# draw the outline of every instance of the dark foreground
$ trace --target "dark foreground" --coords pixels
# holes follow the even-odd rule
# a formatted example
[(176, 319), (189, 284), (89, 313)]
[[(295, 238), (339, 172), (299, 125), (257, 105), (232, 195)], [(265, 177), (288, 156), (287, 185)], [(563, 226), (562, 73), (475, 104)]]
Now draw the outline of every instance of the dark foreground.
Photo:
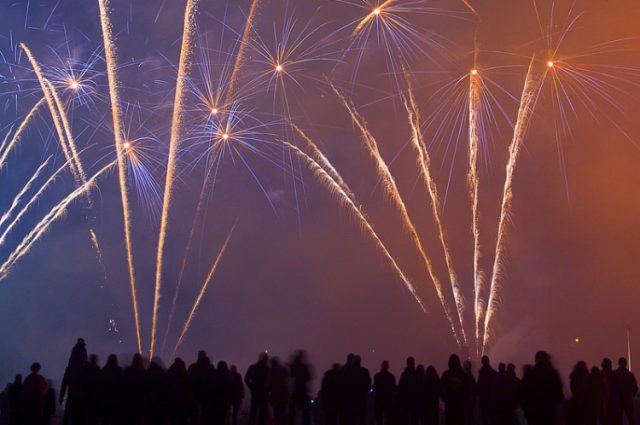
[(26, 379), (19, 374), (0, 395), (0, 424), (23, 425), (65, 424), (76, 425), (202, 425), (296, 425), (433, 425), (441, 423), (449, 425), (511, 425), (522, 424), (539, 425), (566, 424), (587, 425), (602, 424), (610, 425), (635, 424), (635, 407), (638, 388), (635, 377), (627, 368), (627, 360), (621, 357), (615, 370), (610, 359), (605, 358), (600, 366), (589, 369), (584, 362), (578, 362), (571, 373), (569, 387), (565, 389), (549, 355), (543, 351), (536, 353), (534, 364), (524, 366), (519, 375), (514, 365), (500, 363), (496, 371), (485, 355), (476, 376), (469, 362), (462, 363), (456, 354), (450, 356), (448, 369), (440, 375), (433, 366), (416, 365), (415, 359), (409, 356), (404, 370), (398, 379), (390, 372), (388, 362), (384, 362), (373, 378), (359, 356), (350, 353), (344, 364), (336, 364), (323, 374), (319, 393), (315, 397), (308, 391), (314, 375), (303, 351), (295, 352), (286, 365), (262, 352), (257, 362), (248, 368), (243, 378), (235, 366), (222, 361), (214, 365), (203, 350), (189, 367), (178, 357), (167, 370), (157, 358), (146, 365), (141, 355), (135, 354), (130, 365), (122, 369), (113, 354), (101, 368), (95, 355), (88, 356), (84, 341), (80, 338), (72, 350), (59, 393), (40, 373), (40, 364), (34, 363)]

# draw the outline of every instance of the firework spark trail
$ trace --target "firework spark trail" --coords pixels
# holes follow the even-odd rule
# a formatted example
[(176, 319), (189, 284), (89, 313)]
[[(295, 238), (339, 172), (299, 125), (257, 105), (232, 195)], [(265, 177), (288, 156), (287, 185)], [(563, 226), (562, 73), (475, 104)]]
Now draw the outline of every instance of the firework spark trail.
[(426, 308), (413, 285), (406, 276), (386, 247), (364, 214), (355, 202), (333, 177), (312, 158), (297, 147), (287, 142), (282, 142), (287, 146), (301, 158), (310, 168), (313, 173), (318, 179), (341, 204), (351, 211), (360, 224), (362, 230), (372, 238), (378, 250), (388, 259), (391, 264), (393, 269), (400, 278), (407, 289), (412, 295), (422, 310), (426, 312)]
[[(170, 312), (168, 317), (167, 326), (163, 339), (163, 345), (161, 351), (164, 352), (169, 333), (171, 329), (173, 318), (177, 304), (178, 298), (186, 269), (187, 263), (199, 221), (204, 211), (210, 188), (213, 183), (215, 174), (212, 170), (213, 166), (208, 167), (200, 194), (193, 222), (190, 231), (185, 250), (183, 256), (176, 286), (174, 292)], [(213, 149), (222, 149), (220, 144), (216, 144)]]
[[(206, 202), (214, 180), (213, 163), (206, 168), (205, 175), (194, 218), (183, 257), (177, 283), (173, 295), (170, 312), (168, 317), (167, 324), (163, 338), (163, 344), (161, 350), (163, 352), (166, 345), (167, 339), (172, 323), (187, 261), (190, 252), (197, 227), (205, 208)], [(226, 108), (233, 103), (233, 98), (236, 92), (238, 76), (243, 64), (247, 45), (253, 26), (253, 22), (261, 1), (262, 0), (253, 0), (249, 13), (246, 19), (242, 37), (240, 43), (239, 49), (236, 56), (233, 69), (230, 77), (223, 106)]]
[(197, 11), (198, 0), (187, 0), (184, 18), (182, 40), (178, 71), (170, 138), (162, 213), (160, 224), (156, 262), (155, 288), (150, 347), (150, 358), (153, 357), (156, 340), (157, 323), (160, 293), (161, 293), (164, 254), (169, 214), (173, 189), (175, 169), (180, 145), (180, 138), (183, 116), (183, 106), (187, 85), (187, 80), (192, 64), (192, 51), (196, 28), (195, 18)]
[(96, 252), (98, 262), (101, 267), (103, 271), (105, 281), (107, 281), (107, 276), (106, 269), (104, 265), (102, 251), (96, 234), (94, 230), (95, 229), (89, 229), (90, 237), (92, 245), (94, 248)]
[(479, 109), (481, 104), (480, 95), (481, 87), (476, 70), (472, 70), (470, 74), (469, 99), (468, 107), (469, 157), (469, 169), (467, 177), (467, 182), (471, 199), (472, 213), (472, 230), (474, 242), (473, 272), (474, 274), (474, 302), (475, 334), (477, 351), (479, 351), (479, 346), (482, 336), (482, 320), (484, 317), (484, 312), (485, 304), (482, 295), (484, 292), (484, 277), (481, 272), (480, 267), (480, 260), (481, 256), (480, 245), (479, 215), (478, 208), (479, 184), (478, 166), (479, 138)]
[(111, 163), (101, 169), (84, 184), (78, 187), (65, 198), (52, 208), (38, 224), (26, 235), (22, 241), (8, 257), (6, 261), (0, 266), (0, 280), (6, 279), (12, 266), (23, 256), (28, 253), (32, 246), (36, 243), (55, 221), (65, 213), (68, 205), (78, 197), (90, 190), (95, 183), (98, 177), (115, 164)]
[(119, 90), (119, 84), (116, 71), (117, 67), (116, 48), (113, 38), (111, 22), (109, 18), (110, 8), (109, 0), (98, 0), (99, 5), (107, 74), (109, 85), (109, 90), (114, 130), (114, 140), (117, 160), (119, 184), (123, 214), (125, 242), (133, 310), (136, 330), (138, 353), (142, 352), (137, 294), (135, 280), (134, 262), (132, 250), (131, 225), (131, 214), (127, 182), (127, 169), (124, 149), (122, 118), (120, 107)]
[(2, 169), (6, 162), (6, 158), (12, 150), (14, 146), (18, 144), (24, 132), (31, 120), (35, 115), (41, 106), (45, 103), (45, 98), (43, 97), (33, 106), (31, 110), (24, 119), (9, 142), (7, 143), (9, 132), (3, 144), (4, 150), (0, 149), (1, 154), (0, 157), (0, 169)]
[(65, 133), (67, 144), (74, 162), (74, 166), (77, 171), (82, 184), (86, 183), (86, 176), (84, 169), (77, 151), (69, 119), (62, 101), (59, 96), (55, 87), (52, 83), (47, 80), (46, 83), (48, 86), (57, 108)]
[(417, 154), (418, 163), (420, 167), (423, 181), (431, 199), (432, 213), (433, 214), (450, 278), (450, 282), (460, 324), (461, 334), (465, 346), (468, 346), (468, 340), (465, 329), (464, 322), (464, 318), (465, 304), (464, 299), (457, 275), (454, 268), (453, 261), (442, 220), (442, 211), (436, 183), (431, 174), (431, 161), (426, 144), (422, 136), (419, 110), (413, 94), (409, 78), (407, 75), (408, 89), (408, 95), (409, 103), (405, 102), (405, 108), (408, 114), (409, 122), (412, 132), (411, 140)]
[(11, 134), (13, 131), (13, 124), (6, 133), (3, 139), (3, 141), (1, 145), (0, 146), (0, 153), (2, 153), (7, 145), (7, 143)]
[(399, 0), (386, 0), (385, 2), (375, 7), (368, 15), (363, 18), (355, 28), (352, 33), (350, 38), (352, 39), (356, 37), (368, 23), (380, 15), (383, 10), (387, 7), (398, 1)]
[(185, 336), (189, 329), (191, 323), (195, 317), (198, 308), (200, 303), (203, 298), (223, 256), (234, 232), (236, 225), (234, 225), (231, 229), (212, 266), (193, 305), (189, 315), (184, 325), (180, 335), (173, 350), (171, 357), (175, 357), (176, 353), (183, 341)]
[[(28, 47), (22, 42), (20, 46), (27, 56), (30, 62), (38, 80), (49, 108), (60, 143), (62, 149), (66, 159), (69, 160), (72, 158), (71, 154), (67, 145), (64, 131), (60, 116), (54, 99), (49, 86), (49, 83), (44, 76), (39, 64)], [(80, 181), (79, 175), (73, 163), (69, 166), (75, 178)]]
[(40, 197), (50, 185), (65, 168), (71, 164), (71, 160), (66, 162), (55, 171), (31, 198), (27, 204), (23, 207), (13, 220), (6, 228), (0, 237), (0, 247), (4, 244), (7, 236), (15, 226), (19, 223), (21, 219), (39, 199)]
[(246, 19), (242, 37), (237, 55), (235, 61), (233, 70), (229, 82), (225, 104), (227, 106), (235, 94), (238, 77), (238, 74), (244, 62), (246, 47), (253, 28), (253, 22), (256, 14), (262, 0), (253, 0), (249, 13)]
[(13, 200), (9, 208), (0, 218), (0, 228), (11, 217), (15, 210), (21, 202), (24, 195), (29, 191), (33, 184), (37, 179), (40, 175), (42, 171), (48, 164), (52, 156), (49, 156), (37, 169), (32, 176), (18, 193)]
[(394, 178), (380, 153), (375, 139), (368, 130), (366, 123), (356, 110), (353, 104), (345, 98), (343, 94), (332, 85), (333, 90), (349, 114), (353, 123), (360, 130), (363, 139), (370, 155), (376, 164), (376, 170), (378, 175), (384, 183), (382, 186), (387, 194), (395, 204), (397, 210), (401, 217), (403, 226), (408, 232), (425, 265), (427, 271), (434, 284), (438, 296), (442, 304), (448, 321), (452, 329), (452, 332), (459, 346), (463, 346), (463, 342), (458, 333), (456, 324), (453, 318), (449, 304), (445, 297), (440, 280), (435, 274), (432, 263), (426, 252), (416, 229), (410, 217), (405, 204), (398, 189)]
[(484, 331), (482, 351), (484, 352), (490, 335), (491, 325), (498, 306), (499, 295), (501, 287), (500, 280), (502, 276), (505, 252), (505, 244), (507, 229), (507, 222), (511, 214), (513, 193), (513, 176), (523, 141), (539, 92), (540, 85), (533, 76), (534, 55), (531, 60), (526, 77), (521, 98), (518, 114), (509, 151), (509, 158), (506, 168), (506, 174), (501, 207), (492, 276), (486, 314), (484, 321)]
[(462, 3), (475, 15), (479, 18), (480, 16), (476, 9), (474, 8), (468, 0), (461, 0)]
[(356, 198), (337, 170), (324, 154), (307, 134), (295, 124), (291, 123), (292, 128), (295, 130), (306, 143), (311, 152), (313, 157), (335, 181), (352, 200)]

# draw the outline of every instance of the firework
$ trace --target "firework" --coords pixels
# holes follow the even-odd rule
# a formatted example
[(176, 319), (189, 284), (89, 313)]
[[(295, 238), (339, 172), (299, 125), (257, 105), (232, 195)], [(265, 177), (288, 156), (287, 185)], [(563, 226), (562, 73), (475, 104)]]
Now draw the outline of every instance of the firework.
[[(460, 324), (461, 335), (465, 346), (469, 345), (464, 324), (464, 313), (465, 309), (464, 298), (453, 263), (452, 257), (442, 222), (440, 200), (435, 181), (432, 176), (430, 168), (431, 161), (426, 144), (422, 136), (420, 115), (411, 86), (409, 82), (408, 95), (408, 104), (405, 100), (405, 108), (407, 112), (412, 133), (411, 141), (416, 151), (417, 162), (420, 168), (423, 181), (431, 200), (432, 211), (436, 225), (438, 234), (444, 254), (446, 263), (450, 278), (450, 282)], [(411, 82), (407, 75), (407, 81)]]
[(345, 207), (352, 213), (359, 223), (364, 233), (372, 238), (378, 250), (390, 263), (393, 269), (423, 311), (426, 312), (426, 308), (413, 285), (402, 270), (388, 250), (362, 211), (339, 184), (333, 179), (331, 175), (312, 158), (305, 153), (296, 146), (286, 142), (282, 142), (288, 147), (306, 163), (319, 181), (328, 189), (331, 194), (335, 196), (339, 203)]
[(45, 102), (45, 98), (42, 98), (33, 106), (31, 110), (24, 119), (9, 142), (7, 143), (8, 138), (12, 131), (7, 132), (5, 139), (5, 141), (0, 149), (0, 170), (2, 169), (6, 162), (8, 155), (19, 142), (25, 130), (41, 106)]
[(484, 323), (484, 331), (482, 351), (486, 349), (487, 342), (491, 335), (491, 326), (499, 301), (501, 285), (502, 270), (504, 263), (507, 222), (511, 214), (513, 191), (513, 178), (523, 141), (539, 92), (540, 85), (539, 80), (535, 79), (533, 73), (535, 55), (531, 60), (525, 80), (516, 122), (513, 133), (512, 141), (509, 148), (509, 157), (506, 169), (506, 174), (502, 198), (493, 269), (490, 285), (490, 291)]
[(43, 170), (48, 164), (51, 158), (52, 157), (48, 157), (37, 169), (32, 176), (18, 193), (15, 197), (11, 204), (9, 208), (0, 218), (0, 227), (11, 217), (15, 210), (21, 202), (23, 197), (30, 189), (34, 183), (38, 178)]
[(164, 190), (164, 195), (157, 250), (155, 284), (150, 349), (150, 357), (153, 357), (156, 339), (159, 300), (161, 292), (163, 263), (165, 251), (165, 245), (174, 179), (177, 157), (179, 150), (183, 116), (183, 107), (186, 88), (185, 81), (190, 73), (192, 63), (191, 59), (196, 27), (195, 18), (197, 11), (198, 0), (187, 0), (184, 19), (181, 50), (177, 78), (175, 98), (173, 106), (173, 115), (171, 125), (171, 132)]
[(460, 337), (457, 330), (457, 326), (447, 300), (444, 294), (441, 282), (434, 272), (432, 263), (425, 250), (414, 224), (410, 217), (394, 178), (380, 153), (375, 139), (368, 129), (366, 123), (356, 110), (352, 103), (347, 100), (342, 93), (332, 86), (335, 93), (349, 114), (354, 125), (359, 129), (366, 147), (371, 157), (375, 162), (378, 175), (383, 183), (383, 187), (387, 196), (392, 200), (402, 221), (403, 227), (409, 234), (411, 239), (422, 259), (429, 276), (434, 284), (437, 294), (444, 309), (453, 333), (459, 345), (464, 346), (463, 341)]
[(114, 140), (117, 159), (119, 183), (123, 213), (125, 242), (132, 302), (136, 332), (138, 352), (142, 352), (142, 347), (137, 295), (131, 234), (131, 214), (126, 175), (126, 165), (123, 152), (124, 148), (122, 118), (120, 108), (119, 85), (116, 71), (117, 67), (116, 48), (113, 38), (111, 22), (109, 18), (110, 10), (110, 0), (98, 0), (100, 11), (101, 25), (109, 85), (109, 90), (114, 131)]
[(68, 205), (80, 196), (86, 193), (95, 183), (100, 176), (114, 165), (112, 162), (101, 169), (85, 183), (77, 188), (61, 201), (52, 208), (45, 216), (24, 238), (20, 244), (9, 255), (4, 263), (0, 267), (0, 280), (6, 279), (12, 266), (23, 256), (28, 253), (32, 246), (36, 243), (55, 221), (65, 213)]
[(194, 303), (173, 350), (172, 357), (174, 357), (178, 349), (182, 343), (186, 334), (188, 331), (191, 323), (195, 316), (200, 303), (203, 298), (223, 256), (230, 241), (236, 226), (234, 225), (231, 229), (218, 254), (208, 274)]

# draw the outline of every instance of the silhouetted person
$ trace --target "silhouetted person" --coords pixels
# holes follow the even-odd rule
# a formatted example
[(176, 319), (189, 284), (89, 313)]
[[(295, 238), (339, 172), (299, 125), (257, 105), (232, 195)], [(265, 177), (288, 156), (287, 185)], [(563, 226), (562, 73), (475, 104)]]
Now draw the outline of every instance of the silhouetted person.
[(634, 374), (627, 369), (627, 358), (621, 357), (618, 362), (618, 367), (613, 373), (613, 380), (618, 389), (619, 405), (620, 407), (617, 411), (614, 420), (616, 424), (622, 424), (623, 416), (626, 416), (629, 425), (635, 425), (634, 403), (634, 399), (638, 391), (638, 386)]
[(620, 409), (619, 401), (620, 399), (619, 393), (620, 391), (613, 375), (612, 362), (610, 358), (604, 358), (601, 363), (602, 371), (601, 371), (605, 385), (606, 390), (605, 395), (605, 401), (607, 424), (610, 425), (614, 425), (616, 421), (617, 413)]
[(117, 357), (114, 353), (108, 357), (106, 365), (100, 370), (101, 394), (102, 425), (117, 425), (121, 423), (122, 417), (122, 406), (123, 396), (122, 392), (123, 376), (123, 369), (119, 366)]
[(7, 397), (9, 412), (9, 425), (21, 425), (24, 423), (23, 396), (23, 378), (21, 374), (16, 374), (14, 380), (7, 392)]
[(84, 425), (85, 420), (84, 415), (84, 406), (82, 405), (80, 384), (78, 379), (80, 374), (87, 364), (88, 360), (86, 345), (84, 339), (79, 338), (72, 349), (62, 381), (59, 397), (59, 403), (65, 407), (63, 419), (63, 425)]
[(43, 424), (47, 425), (51, 424), (52, 419), (56, 413), (56, 405), (57, 403), (56, 394), (53, 382), (51, 380), (47, 380), (47, 389), (44, 395), (43, 408)]
[(161, 425), (166, 424), (169, 413), (169, 392), (167, 375), (159, 359), (155, 358), (150, 362), (146, 372), (146, 380), (145, 384), (146, 390), (146, 404), (145, 408), (146, 414), (146, 423), (149, 425)]
[(425, 372), (424, 386), (425, 392), (425, 403), (423, 409), (424, 413), (423, 418), (423, 425), (438, 425), (440, 413), (439, 407), (441, 388), (440, 379), (436, 370), (435, 367), (430, 365), (427, 368)]
[(396, 382), (395, 377), (389, 370), (389, 362), (385, 360), (382, 362), (380, 371), (375, 374), (373, 384), (375, 399), (375, 407), (376, 425), (388, 425), (391, 421), (391, 417), (393, 408)]
[(332, 368), (325, 372), (322, 380), (320, 394), (320, 399), (325, 418), (325, 425), (337, 425), (340, 406), (341, 382), (341, 372), (339, 364), (335, 363)]
[(41, 367), (39, 363), (33, 363), (30, 368), (31, 374), (25, 378), (23, 386), (23, 399), (26, 425), (41, 425), (43, 418), (44, 396), (47, 389), (46, 379), (39, 374)]
[(496, 389), (496, 404), (497, 408), (496, 417), (496, 423), (502, 425), (518, 425), (518, 419), (516, 413), (518, 407), (520, 391), (520, 379), (517, 378), (515, 365), (509, 364), (507, 368), (502, 362), (499, 367)]
[(355, 355), (354, 364), (357, 385), (356, 416), (357, 425), (367, 425), (367, 404), (369, 392), (372, 384), (370, 373), (368, 369), (362, 366), (361, 356)]
[(300, 410), (302, 418), (302, 425), (310, 425), (310, 402), (308, 385), (311, 380), (312, 376), (310, 368), (306, 361), (306, 353), (302, 350), (297, 350), (289, 367), (290, 378), (292, 382), (292, 389), (289, 412), (289, 425), (294, 425), (296, 412)]
[(227, 363), (224, 361), (220, 361), (217, 366), (215, 375), (216, 383), (214, 398), (214, 425), (227, 425), (227, 420), (229, 416), (232, 399), (233, 387), (233, 382)]
[(207, 410), (208, 402), (208, 391), (210, 378), (215, 371), (215, 369), (205, 351), (199, 351), (197, 361), (188, 367), (188, 374), (189, 382), (194, 403), (193, 402), (192, 422), (197, 425), (203, 421)]
[(287, 419), (286, 413), (289, 402), (289, 375), (286, 368), (277, 357), (273, 357), (270, 361), (270, 368), (267, 377), (267, 385), (269, 393), (269, 399), (273, 412), (273, 421), (274, 425), (284, 425)]
[(357, 411), (358, 373), (355, 364), (355, 354), (348, 354), (346, 363), (341, 369), (340, 378), (341, 382), (340, 387), (340, 409), (339, 418), (341, 425), (356, 425), (357, 421)]
[(237, 367), (233, 364), (230, 369), (230, 372), (233, 384), (232, 406), (231, 419), (231, 425), (238, 425), (238, 418), (241, 405), (245, 394), (244, 389), (244, 385), (241, 374), (237, 371)]
[(587, 425), (595, 425), (599, 423), (606, 423), (606, 388), (604, 378), (598, 368), (594, 366), (592, 368), (588, 378), (585, 398), (587, 410), (586, 415), (586, 421)]
[(169, 368), (167, 372), (167, 380), (168, 392), (167, 392), (169, 408), (168, 416), (170, 425), (186, 425), (192, 408), (192, 404), (191, 391), (186, 365), (181, 358), (176, 358), (173, 363)]
[(468, 404), (469, 397), (469, 393), (471, 386), (469, 382), (469, 374), (462, 367), (459, 357), (453, 353), (448, 360), (448, 369), (442, 374), (441, 381), (441, 397), (445, 406), (445, 425), (465, 425), (465, 408)]
[(464, 414), (465, 418), (465, 424), (470, 425), (474, 424), (475, 414), (475, 409), (476, 403), (478, 396), (478, 389), (477, 382), (472, 370), (473, 366), (471, 361), (467, 360), (463, 363), (463, 368), (467, 376), (467, 394), (465, 404), (465, 410)]
[(97, 425), (100, 413), (100, 403), (102, 387), (100, 368), (98, 365), (98, 357), (95, 355), (91, 355), (86, 366), (81, 371), (78, 377), (78, 383), (80, 390), (81, 403), (83, 410), (83, 415), (84, 423), (88, 425)]
[(583, 425), (586, 423), (587, 415), (587, 402), (586, 398), (587, 394), (587, 388), (589, 376), (589, 371), (585, 362), (580, 360), (575, 366), (570, 376), (570, 382), (571, 398), (567, 406), (566, 417), (568, 425)]
[(249, 425), (255, 425), (257, 420), (257, 425), (265, 425), (268, 406), (268, 398), (267, 377), (269, 370), (267, 353), (264, 352), (259, 355), (259, 361), (249, 367), (245, 375), (245, 382), (251, 393), (251, 403), (249, 419)]
[(420, 382), (415, 365), (415, 359), (409, 356), (406, 361), (406, 366), (400, 377), (398, 384), (398, 396), (399, 420), (406, 425), (416, 425), (419, 423), (420, 409), (420, 401), (419, 396), (420, 386)]
[(481, 363), (482, 365), (478, 371), (478, 383), (477, 381), (478, 398), (480, 406), (480, 412), (482, 423), (484, 425), (492, 425), (496, 424), (495, 412), (496, 408), (496, 396), (498, 373), (491, 367), (489, 356), (482, 356)]
[(142, 357), (139, 353), (135, 353), (132, 359), (132, 364), (125, 369), (123, 376), (123, 396), (124, 400), (123, 405), (124, 409), (123, 416), (125, 424), (138, 425), (142, 423), (144, 410), (146, 383), (146, 372)]
[(556, 409), (564, 400), (564, 396), (562, 388), (562, 383), (558, 374), (551, 363), (550, 355), (543, 351), (538, 351), (535, 356), (535, 365), (527, 372), (523, 378), (521, 388), (522, 406), (529, 425), (547, 425), (555, 423)]

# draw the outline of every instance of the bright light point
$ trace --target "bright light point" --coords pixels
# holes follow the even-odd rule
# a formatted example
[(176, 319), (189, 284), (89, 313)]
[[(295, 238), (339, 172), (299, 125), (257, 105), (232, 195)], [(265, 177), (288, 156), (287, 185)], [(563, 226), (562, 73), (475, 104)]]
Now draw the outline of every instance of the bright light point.
[(214, 108), (211, 110), (211, 114), (213, 115), (217, 115), (219, 111), (218, 112), (218, 108)]
[(380, 15), (381, 11), (381, 9), (382, 8), (378, 7), (374, 9), (373, 12), (374, 15)]
[(547, 66), (550, 68), (553, 68), (555, 64), (554, 63), (554, 62), (550, 60), (547, 62)]
[(276, 72), (280, 72), (283, 71), (283, 66), (279, 64), (277, 64), (275, 68)]
[(580, 338), (577, 338), (577, 336), (574, 340), (575, 343), (579, 343), (581, 342)]
[(80, 88), (80, 84), (79, 82), (75, 80), (71, 80), (70, 84), (70, 88), (74, 90), (78, 90)]
[(472, 69), (470, 73), (475, 76), (476, 75), (478, 75), (478, 70), (476, 69)]
[(124, 141), (123, 146), (125, 149), (129, 149), (130, 148), (130, 144), (129, 142), (125, 142)]
[(229, 139), (229, 135), (228, 133), (224, 133), (222, 136), (223, 141), (224, 140), (228, 140)]

